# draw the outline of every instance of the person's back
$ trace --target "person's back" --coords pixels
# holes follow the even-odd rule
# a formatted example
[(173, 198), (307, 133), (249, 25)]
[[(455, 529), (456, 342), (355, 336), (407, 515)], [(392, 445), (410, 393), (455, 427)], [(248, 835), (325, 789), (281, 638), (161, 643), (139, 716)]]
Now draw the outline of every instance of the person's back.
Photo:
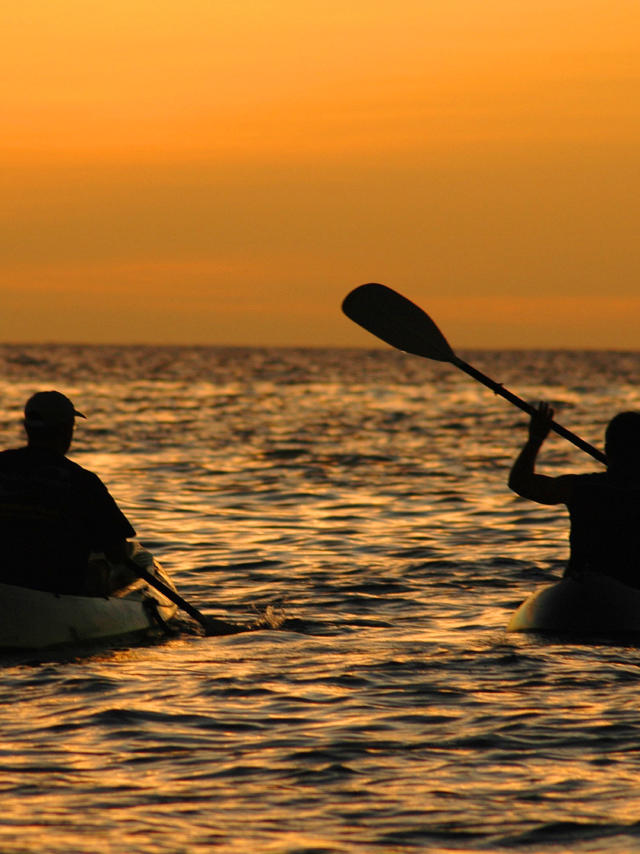
[(77, 414), (68, 398), (56, 392), (41, 392), (31, 397), (25, 408), (25, 427), (28, 438), (27, 447), (0, 452), (0, 536), (2, 544), (2, 557), (0, 561), (0, 581), (57, 592), (77, 593), (85, 590), (88, 558), (91, 551), (117, 551), (128, 537), (134, 536), (135, 532), (97, 476), (66, 458), (73, 433), (74, 419)]
[(575, 476), (568, 506), (571, 520), (569, 573), (576, 574), (586, 569), (604, 573), (634, 587), (640, 587), (640, 486), (620, 486), (607, 472), (589, 475)]
[(549, 478), (535, 473), (535, 460), (539, 449), (549, 431), (549, 424), (554, 412), (543, 404), (531, 421), (529, 439), (512, 468), (509, 484), (519, 495), (544, 504), (566, 504), (569, 510), (571, 525), (570, 537), (571, 551), (567, 572), (575, 576), (589, 570), (611, 576), (631, 586), (640, 588), (640, 412), (622, 412), (611, 420), (605, 435), (607, 462), (607, 472)]

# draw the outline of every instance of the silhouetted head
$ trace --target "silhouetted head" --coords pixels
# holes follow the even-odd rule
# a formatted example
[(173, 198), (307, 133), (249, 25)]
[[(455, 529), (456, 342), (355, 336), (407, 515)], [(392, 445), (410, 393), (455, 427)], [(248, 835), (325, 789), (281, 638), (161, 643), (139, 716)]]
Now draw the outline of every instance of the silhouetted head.
[(636, 473), (640, 473), (640, 412), (626, 411), (618, 414), (610, 421), (605, 433), (605, 452), (607, 456), (609, 466), (621, 471), (628, 469), (632, 470)]
[(76, 415), (85, 419), (83, 414), (75, 410), (71, 401), (62, 393), (55, 391), (43, 391), (35, 394), (26, 402), (24, 413), (24, 424), (28, 439), (29, 445), (48, 448), (65, 455), (71, 443)]

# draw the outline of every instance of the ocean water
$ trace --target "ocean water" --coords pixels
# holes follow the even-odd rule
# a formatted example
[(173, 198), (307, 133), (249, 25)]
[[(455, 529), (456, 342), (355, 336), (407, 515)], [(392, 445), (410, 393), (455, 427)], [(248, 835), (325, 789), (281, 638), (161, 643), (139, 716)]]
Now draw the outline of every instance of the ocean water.
[[(0, 346), (0, 430), (3, 447), (21, 444), (20, 409), (33, 390), (63, 389), (90, 418), (79, 425), (70, 457), (100, 474), (138, 531), (138, 538), (168, 567), (182, 595), (206, 614), (248, 624), (266, 612), (280, 615), (282, 627), (206, 639), (186, 616), (169, 638), (35, 654), (3, 654), (0, 688), (0, 851), (5, 852), (301, 852), (533, 851), (640, 852), (640, 646), (629, 643), (577, 643), (504, 633), (509, 616), (528, 593), (560, 576), (568, 553), (566, 512), (520, 500), (505, 487), (510, 465), (526, 434), (526, 416), (454, 368), (391, 351), (39, 346)], [(621, 409), (640, 408), (640, 352), (477, 352), (461, 355), (527, 400), (551, 399), (560, 422), (599, 447), (607, 419)], [(551, 438), (543, 450), (539, 469), (551, 473), (598, 470), (599, 465), (561, 438)]]

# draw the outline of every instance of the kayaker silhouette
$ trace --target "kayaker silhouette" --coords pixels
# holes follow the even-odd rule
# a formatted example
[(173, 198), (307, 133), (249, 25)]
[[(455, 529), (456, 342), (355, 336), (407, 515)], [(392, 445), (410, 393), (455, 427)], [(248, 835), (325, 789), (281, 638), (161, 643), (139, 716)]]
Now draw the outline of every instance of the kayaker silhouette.
[(66, 458), (72, 441), (76, 417), (85, 418), (65, 395), (57, 391), (41, 391), (33, 395), (25, 404), (24, 423), (27, 439), (27, 446), (0, 452), (0, 534), (2, 545), (0, 581), (59, 593), (100, 594), (106, 579), (97, 577), (88, 570), (90, 552), (103, 552), (110, 562), (118, 563), (127, 559), (127, 539), (135, 536), (135, 531), (97, 475)]
[(605, 450), (608, 469), (604, 472), (552, 477), (536, 473), (535, 468), (537, 455), (549, 433), (554, 411), (547, 403), (541, 403), (531, 417), (528, 439), (513, 465), (508, 482), (510, 488), (523, 497), (545, 505), (566, 504), (570, 518), (570, 556), (565, 575), (578, 578), (584, 571), (603, 574), (640, 590), (640, 411), (621, 412), (610, 420), (605, 433)]

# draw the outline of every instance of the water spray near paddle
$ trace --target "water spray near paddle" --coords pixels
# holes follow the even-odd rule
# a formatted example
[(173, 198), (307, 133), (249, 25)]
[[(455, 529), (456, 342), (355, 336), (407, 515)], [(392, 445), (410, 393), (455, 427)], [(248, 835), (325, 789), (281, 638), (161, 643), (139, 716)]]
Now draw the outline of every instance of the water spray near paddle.
[[(408, 299), (387, 286), (376, 283), (367, 283), (352, 290), (343, 301), (342, 308), (345, 315), (372, 334), (399, 350), (415, 355), (452, 364), (489, 388), (494, 392), (530, 415), (536, 411), (534, 407), (457, 356), (435, 323), (423, 310)], [(601, 451), (558, 423), (552, 420), (551, 429), (599, 461), (606, 464), (606, 455)]]

